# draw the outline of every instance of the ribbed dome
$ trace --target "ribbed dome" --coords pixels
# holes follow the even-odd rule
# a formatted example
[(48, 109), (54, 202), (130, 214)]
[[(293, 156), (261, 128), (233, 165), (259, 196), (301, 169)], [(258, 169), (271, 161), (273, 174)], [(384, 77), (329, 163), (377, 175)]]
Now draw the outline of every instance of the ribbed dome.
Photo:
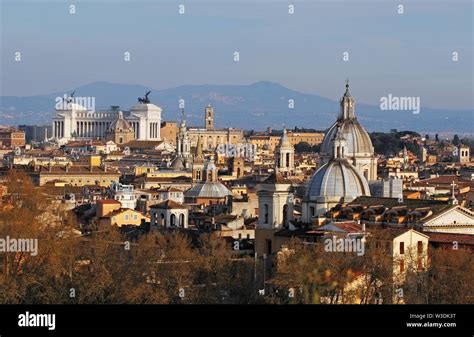
[(332, 152), (332, 141), (336, 138), (338, 130), (339, 129), (343, 137), (346, 141), (346, 157), (373, 155), (374, 151), (370, 137), (366, 130), (362, 127), (356, 119), (348, 119), (344, 120), (338, 120), (332, 125), (326, 134), (321, 145), (321, 154), (326, 155), (330, 155)]
[(204, 183), (198, 183), (185, 193), (185, 197), (200, 198), (224, 198), (233, 194), (221, 183), (217, 182), (206, 182)]
[(123, 114), (121, 110), (120, 112), (119, 110), (117, 119), (111, 123), (109, 128), (111, 132), (112, 131), (119, 132), (124, 132), (128, 131), (133, 130), (128, 122), (123, 118)]
[(334, 159), (323, 165), (313, 176), (308, 184), (307, 197), (311, 199), (318, 197), (335, 197), (354, 198), (360, 196), (366, 196), (370, 195), (368, 183), (364, 176), (353, 166), (345, 159)]

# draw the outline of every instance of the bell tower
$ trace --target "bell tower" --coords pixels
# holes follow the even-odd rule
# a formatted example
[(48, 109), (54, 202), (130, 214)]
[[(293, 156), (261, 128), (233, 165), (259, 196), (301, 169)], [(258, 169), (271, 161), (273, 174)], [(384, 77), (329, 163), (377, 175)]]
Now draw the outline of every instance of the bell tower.
[(284, 128), (282, 137), (278, 146), (275, 151), (275, 172), (282, 173), (286, 176), (294, 174), (294, 148), (289, 139), (286, 128)]
[(206, 130), (213, 130), (214, 128), (214, 110), (209, 103), (207, 107), (205, 109), (205, 126)]
[(178, 155), (179, 155), (186, 159), (190, 157), (190, 141), (188, 133), (186, 126), (185, 113), (183, 108), (182, 112), (182, 116), (177, 138), (177, 149)]

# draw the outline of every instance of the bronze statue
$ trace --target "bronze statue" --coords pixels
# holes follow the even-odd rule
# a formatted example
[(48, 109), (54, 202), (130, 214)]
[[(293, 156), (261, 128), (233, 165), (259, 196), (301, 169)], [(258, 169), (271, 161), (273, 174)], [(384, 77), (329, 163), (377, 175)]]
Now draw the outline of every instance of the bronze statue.
[(143, 103), (145, 104), (150, 103), (150, 101), (148, 97), (148, 96), (151, 92), (152, 91), (147, 91), (144, 97), (138, 97), (138, 101), (139, 103)]

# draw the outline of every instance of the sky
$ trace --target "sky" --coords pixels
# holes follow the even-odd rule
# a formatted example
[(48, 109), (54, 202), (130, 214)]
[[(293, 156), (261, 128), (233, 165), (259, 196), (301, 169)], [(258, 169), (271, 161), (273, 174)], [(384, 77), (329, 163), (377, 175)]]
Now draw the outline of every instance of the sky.
[[(299, 1), (263, 0), (259, 1), (225, 0), (217, 1), (195, 0), (126, 1), (98, 0), (45, 1), (41, 0), (0, 0), (0, 53), (0, 96), (28, 96), (63, 91), (95, 81), (145, 85), (157, 90), (188, 84), (250, 84), (262, 80), (276, 82), (294, 90), (339, 99), (342, 84), (348, 77), (359, 102), (377, 105), (381, 97), (386, 95), (420, 97), (423, 106), (448, 109), (473, 109), (473, 32), (474, 0), (429, 1), (351, 0), (307, 0)], [(179, 4), (184, 4), (185, 14), (179, 14)], [(130, 61), (124, 61), (124, 52), (130, 52)], [(343, 61), (343, 52), (349, 52), (349, 61)], [(14, 61), (18, 50), (21, 54), (21, 61)], [(75, 14), (70, 13), (70, 4), (75, 4)], [(294, 14), (289, 13), (289, 4), (294, 4)], [(239, 52), (239, 62), (234, 61), (234, 52)], [(458, 52), (458, 62), (453, 61), (453, 52)], [(398, 13), (400, 3), (404, 5), (402, 14)]]

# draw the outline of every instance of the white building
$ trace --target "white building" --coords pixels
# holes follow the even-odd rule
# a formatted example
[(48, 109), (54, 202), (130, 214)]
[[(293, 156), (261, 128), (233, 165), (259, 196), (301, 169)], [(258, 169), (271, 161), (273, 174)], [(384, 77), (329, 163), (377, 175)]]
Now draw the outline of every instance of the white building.
[(137, 197), (134, 191), (133, 185), (124, 185), (120, 183), (113, 183), (110, 189), (110, 193), (113, 198), (121, 203), (121, 208), (135, 209), (137, 204)]
[[(120, 110), (118, 106), (112, 106), (110, 110), (102, 111), (89, 111), (84, 107), (74, 102), (74, 97), (67, 98), (67, 104), (63, 104), (61, 109), (57, 109), (52, 123), (53, 131), (53, 139), (64, 142), (74, 139), (80, 140), (87, 139), (105, 139), (106, 132), (111, 124), (117, 119)], [(138, 103), (136, 104), (128, 111), (123, 112), (123, 116), (133, 129), (136, 140), (160, 140), (160, 130), (162, 109), (158, 106), (151, 104), (146, 95), (145, 98), (140, 98)]]
[(465, 234), (474, 235), (474, 213), (468, 209), (456, 204), (449, 207), (429, 216), (422, 221), (422, 230), (425, 232), (445, 233), (456, 234)]
[(176, 202), (172, 200), (168, 200), (161, 203), (154, 205), (150, 206), (151, 229), (168, 228), (178, 228), (176, 227), (184, 228), (188, 228), (188, 209), (186, 205)]

